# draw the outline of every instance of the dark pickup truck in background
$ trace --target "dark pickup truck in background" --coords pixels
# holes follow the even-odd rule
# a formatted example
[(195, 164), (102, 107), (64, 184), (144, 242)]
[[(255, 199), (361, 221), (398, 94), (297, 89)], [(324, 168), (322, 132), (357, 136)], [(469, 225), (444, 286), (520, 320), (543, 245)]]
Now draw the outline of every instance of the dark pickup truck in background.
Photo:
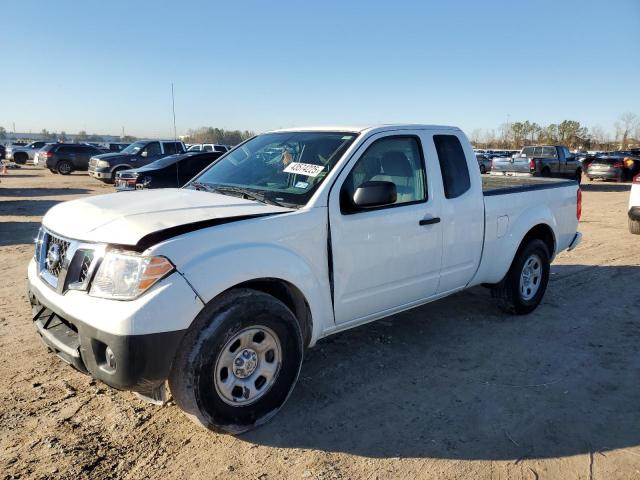
[(109, 153), (92, 157), (89, 162), (89, 174), (93, 177), (98, 179), (106, 183), (113, 183), (117, 171), (135, 168), (146, 165), (166, 156), (185, 152), (186, 148), (182, 142), (173, 140), (144, 140), (135, 142), (130, 145), (120, 152), (114, 153)]
[(520, 153), (511, 158), (497, 158), (492, 160), (491, 175), (516, 176), (531, 176), (550, 177), (574, 179), (580, 183), (582, 172), (582, 168), (581, 164), (576, 157), (572, 154), (566, 146), (558, 145), (544, 145), (540, 146), (530, 146), (524, 147)]

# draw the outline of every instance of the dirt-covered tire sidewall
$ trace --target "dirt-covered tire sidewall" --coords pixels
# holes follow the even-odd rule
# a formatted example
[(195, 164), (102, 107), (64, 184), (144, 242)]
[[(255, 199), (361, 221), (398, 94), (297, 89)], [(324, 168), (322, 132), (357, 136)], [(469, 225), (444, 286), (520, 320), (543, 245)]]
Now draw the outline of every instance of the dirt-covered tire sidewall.
[(629, 218), (628, 223), (629, 230), (631, 234), (635, 234), (640, 235), (640, 221)]
[[(530, 313), (539, 305), (546, 291), (550, 273), (550, 256), (546, 244), (540, 240), (536, 239), (530, 241), (519, 250), (506, 277), (501, 283), (496, 286), (492, 292), (494, 297), (498, 297), (500, 307), (507, 312), (521, 315)], [(540, 285), (535, 295), (529, 300), (524, 299), (520, 291), (520, 277), (526, 261), (533, 254), (538, 255), (542, 262), (542, 276)]]
[[(242, 289), (229, 292), (205, 307), (183, 339), (169, 379), (170, 387), (177, 404), (197, 422), (210, 429), (237, 434), (254, 428), (266, 422), (276, 414), (288, 398), (298, 378), (303, 356), (303, 342), (300, 328), (292, 312), (281, 302), (271, 296), (255, 290)], [(216, 390), (214, 380), (216, 358), (232, 335), (245, 328), (259, 325), (267, 327), (277, 335), (282, 349), (282, 362), (275, 382), (267, 392), (254, 403), (246, 406), (231, 406), (222, 400)]]

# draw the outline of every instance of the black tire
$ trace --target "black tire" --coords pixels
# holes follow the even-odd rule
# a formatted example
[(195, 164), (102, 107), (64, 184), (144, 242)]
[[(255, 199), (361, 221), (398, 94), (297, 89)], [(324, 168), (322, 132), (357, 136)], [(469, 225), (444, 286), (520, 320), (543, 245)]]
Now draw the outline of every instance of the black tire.
[[(550, 254), (545, 243), (538, 239), (534, 239), (519, 248), (508, 272), (502, 281), (494, 286), (491, 291), (492, 297), (498, 299), (498, 306), (504, 311), (511, 314), (523, 315), (532, 312), (540, 303), (544, 295), (548, 283), (550, 268)], [(541, 274), (535, 295), (531, 298), (526, 299), (520, 287), (521, 275), (526, 263), (535, 256), (541, 261)]]
[(56, 170), (59, 174), (64, 175), (69, 175), (73, 170), (73, 165), (70, 161), (66, 160), (62, 160), (57, 162), (56, 166)]
[(640, 221), (629, 218), (628, 221), (628, 225), (630, 233), (640, 235)]
[(105, 183), (114, 184), (115, 184), (116, 176), (117, 172), (121, 171), (126, 170), (131, 167), (120, 167), (115, 169), (111, 171), (112, 175), (110, 179), (108, 179), (104, 180)]
[[(294, 315), (286, 305), (270, 295), (251, 289), (237, 289), (228, 292), (210, 302), (196, 318), (180, 344), (169, 378), (169, 385), (176, 403), (194, 422), (212, 430), (238, 434), (257, 427), (272, 418), (287, 400), (298, 378), (303, 358), (303, 339), (300, 327)], [(272, 383), (256, 400), (246, 405), (233, 406), (218, 391), (216, 376), (223, 378), (223, 369), (218, 373), (215, 368), (223, 354), (232, 355), (236, 354), (231, 342), (235, 336), (252, 327), (267, 327), (280, 343), (281, 358)], [(252, 379), (253, 374), (259, 374), (258, 368), (247, 379), (254, 382), (256, 389), (259, 377)], [(237, 347), (238, 356), (246, 347)], [(225, 377), (235, 374), (227, 371)]]
[(541, 172), (541, 176), (544, 177), (550, 177), (551, 175), (550, 169), (548, 167), (544, 167)]
[(482, 163), (480, 166), (480, 172), (481, 174), (485, 174), (486, 172), (486, 168)]
[(49, 169), (51, 173), (55, 174), (59, 174), (58, 173), (55, 169)]
[(20, 165), (25, 165), (28, 159), (28, 155), (25, 153), (19, 152), (14, 155), (14, 162)]
[(576, 180), (578, 184), (581, 184), (582, 178), (582, 171), (581, 169), (577, 169), (575, 173), (574, 179)]

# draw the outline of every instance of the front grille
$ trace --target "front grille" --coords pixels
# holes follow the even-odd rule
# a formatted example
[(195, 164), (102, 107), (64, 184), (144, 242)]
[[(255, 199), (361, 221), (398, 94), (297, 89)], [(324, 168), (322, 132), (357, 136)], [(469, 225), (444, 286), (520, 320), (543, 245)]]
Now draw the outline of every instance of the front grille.
[(45, 250), (45, 269), (56, 278), (59, 276), (66, 258), (67, 251), (70, 245), (70, 242), (49, 234)]
[(52, 288), (62, 294), (69, 290), (87, 290), (97, 264), (104, 253), (104, 246), (91, 243), (86, 243), (61, 237), (42, 228), (36, 239), (36, 248), (35, 259), (37, 263), (39, 276)]

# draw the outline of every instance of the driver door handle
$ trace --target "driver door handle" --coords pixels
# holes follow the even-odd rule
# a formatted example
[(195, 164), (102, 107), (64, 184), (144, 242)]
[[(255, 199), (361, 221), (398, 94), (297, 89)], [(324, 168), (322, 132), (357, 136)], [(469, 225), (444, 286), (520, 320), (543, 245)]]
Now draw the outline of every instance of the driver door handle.
[(422, 226), (428, 225), (435, 224), (439, 223), (441, 219), (438, 217), (432, 217), (434, 218), (424, 219), (423, 219), (419, 221), (419, 225)]

